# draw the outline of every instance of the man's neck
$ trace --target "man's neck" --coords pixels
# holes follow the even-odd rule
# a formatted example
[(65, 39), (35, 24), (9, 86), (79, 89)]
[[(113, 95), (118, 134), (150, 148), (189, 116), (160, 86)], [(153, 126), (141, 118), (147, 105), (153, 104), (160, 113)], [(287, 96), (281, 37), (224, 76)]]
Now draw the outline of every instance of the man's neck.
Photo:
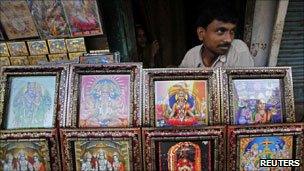
[(207, 49), (208, 48), (203, 47), (201, 51), (202, 63), (203, 61), (204, 66), (209, 67), (211, 67), (214, 63), (218, 57), (218, 55), (216, 55)]

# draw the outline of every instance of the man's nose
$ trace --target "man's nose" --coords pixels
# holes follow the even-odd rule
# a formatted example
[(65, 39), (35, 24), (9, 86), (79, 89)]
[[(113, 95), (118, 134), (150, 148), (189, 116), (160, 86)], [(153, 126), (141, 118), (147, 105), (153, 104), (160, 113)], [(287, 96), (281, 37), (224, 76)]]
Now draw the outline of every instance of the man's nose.
[(232, 34), (228, 32), (225, 34), (224, 41), (227, 43), (231, 43), (234, 38), (234, 34), (233, 36)]

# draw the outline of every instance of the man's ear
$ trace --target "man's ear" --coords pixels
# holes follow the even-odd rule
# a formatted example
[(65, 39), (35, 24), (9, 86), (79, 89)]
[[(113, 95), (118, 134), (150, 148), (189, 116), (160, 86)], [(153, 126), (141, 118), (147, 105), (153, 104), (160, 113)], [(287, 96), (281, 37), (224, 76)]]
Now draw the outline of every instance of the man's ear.
[(202, 27), (197, 27), (197, 31), (198, 39), (201, 41), (203, 41), (203, 38), (205, 34), (206, 30)]

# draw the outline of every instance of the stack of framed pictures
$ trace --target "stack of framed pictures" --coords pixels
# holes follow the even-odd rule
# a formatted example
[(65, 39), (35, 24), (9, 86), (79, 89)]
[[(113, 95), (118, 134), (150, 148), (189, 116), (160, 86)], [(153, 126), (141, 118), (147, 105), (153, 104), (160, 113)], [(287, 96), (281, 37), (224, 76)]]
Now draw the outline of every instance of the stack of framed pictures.
[(61, 170), (60, 149), (59, 145), (57, 128), (63, 119), (66, 112), (66, 99), (68, 76), (68, 66), (52, 66), (47, 67), (43, 66), (37, 66), (15, 67), (9, 66), (1, 68), (0, 99), (0, 124), (1, 128), (0, 133), (0, 152), (1, 166), (4, 170)]

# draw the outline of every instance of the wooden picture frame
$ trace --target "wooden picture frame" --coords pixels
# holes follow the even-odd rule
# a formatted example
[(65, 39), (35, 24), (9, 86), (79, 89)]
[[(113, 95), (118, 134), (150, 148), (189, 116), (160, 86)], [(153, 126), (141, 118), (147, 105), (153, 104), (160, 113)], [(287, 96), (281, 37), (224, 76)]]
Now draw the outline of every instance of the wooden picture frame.
[(92, 169), (109, 170), (142, 170), (141, 136), (139, 128), (124, 128), (120, 129), (60, 129), (60, 135), (62, 142), (62, 148), (63, 170), (88, 170)]
[(225, 126), (211, 126), (213, 127), (196, 128), (198, 129), (180, 127), (172, 129), (173, 128), (143, 128), (142, 134), (143, 142), (144, 170), (148, 171), (161, 170), (177, 170), (182, 168), (196, 170), (225, 170), (226, 164), (225, 155), (226, 131)]
[(29, 130), (15, 131), (1, 130), (0, 143), (0, 161), (1, 159), (0, 167), (6, 170), (17, 170), (21, 169), (32, 170), (61, 170), (61, 166), (59, 146), (57, 134), (55, 129), (53, 130)]
[(1, 68), (1, 76), (2, 76), (0, 96), (0, 123), (1, 129), (18, 129), (31, 128), (35, 129), (42, 128), (50, 128), (57, 127), (57, 124), (64, 125), (64, 118), (66, 110), (66, 95), (68, 87), (68, 66), (59, 65), (57, 66), (9, 66)]
[(250, 124), (273, 123), (295, 122), (294, 98), (293, 91), (292, 73), (290, 67), (257, 67), (253, 68), (236, 68), (232, 69), (224, 68), (221, 69), (221, 89), (222, 105), (221, 110), (223, 114), (225, 123), (230, 124)]
[(66, 125), (68, 127), (113, 127), (137, 127), (141, 125), (141, 79), (142, 63), (123, 63), (118, 64), (98, 65), (71, 64), (70, 84), (70, 90), (68, 97), (68, 109)]
[[(205, 70), (200, 69), (174, 68), (166, 68), (162, 69), (144, 69), (143, 74), (143, 84), (144, 106), (143, 125), (148, 126), (164, 127), (181, 126), (198, 126), (220, 124), (221, 122), (220, 110), (219, 87), (218, 78), (219, 74), (217, 69), (213, 70), (209, 69)], [(182, 108), (177, 106), (179, 101), (184, 101), (179, 104), (184, 104)], [(180, 109), (186, 111), (181, 113), (176, 109)]]
[[(294, 167), (294, 171), (295, 170), (299, 171), (304, 169), (303, 163), (304, 159), (304, 123), (289, 123), (285, 124), (276, 124), (254, 125), (240, 125), (228, 126), (227, 162), (228, 160), (227, 170), (258, 170), (259, 168), (260, 159), (265, 157), (264, 155), (268, 156), (267, 159), (298, 159), (302, 164), (298, 167)], [(291, 167), (286, 167), (287, 170), (291, 170)], [(279, 168), (272, 167), (272, 169), (277, 169)]]

